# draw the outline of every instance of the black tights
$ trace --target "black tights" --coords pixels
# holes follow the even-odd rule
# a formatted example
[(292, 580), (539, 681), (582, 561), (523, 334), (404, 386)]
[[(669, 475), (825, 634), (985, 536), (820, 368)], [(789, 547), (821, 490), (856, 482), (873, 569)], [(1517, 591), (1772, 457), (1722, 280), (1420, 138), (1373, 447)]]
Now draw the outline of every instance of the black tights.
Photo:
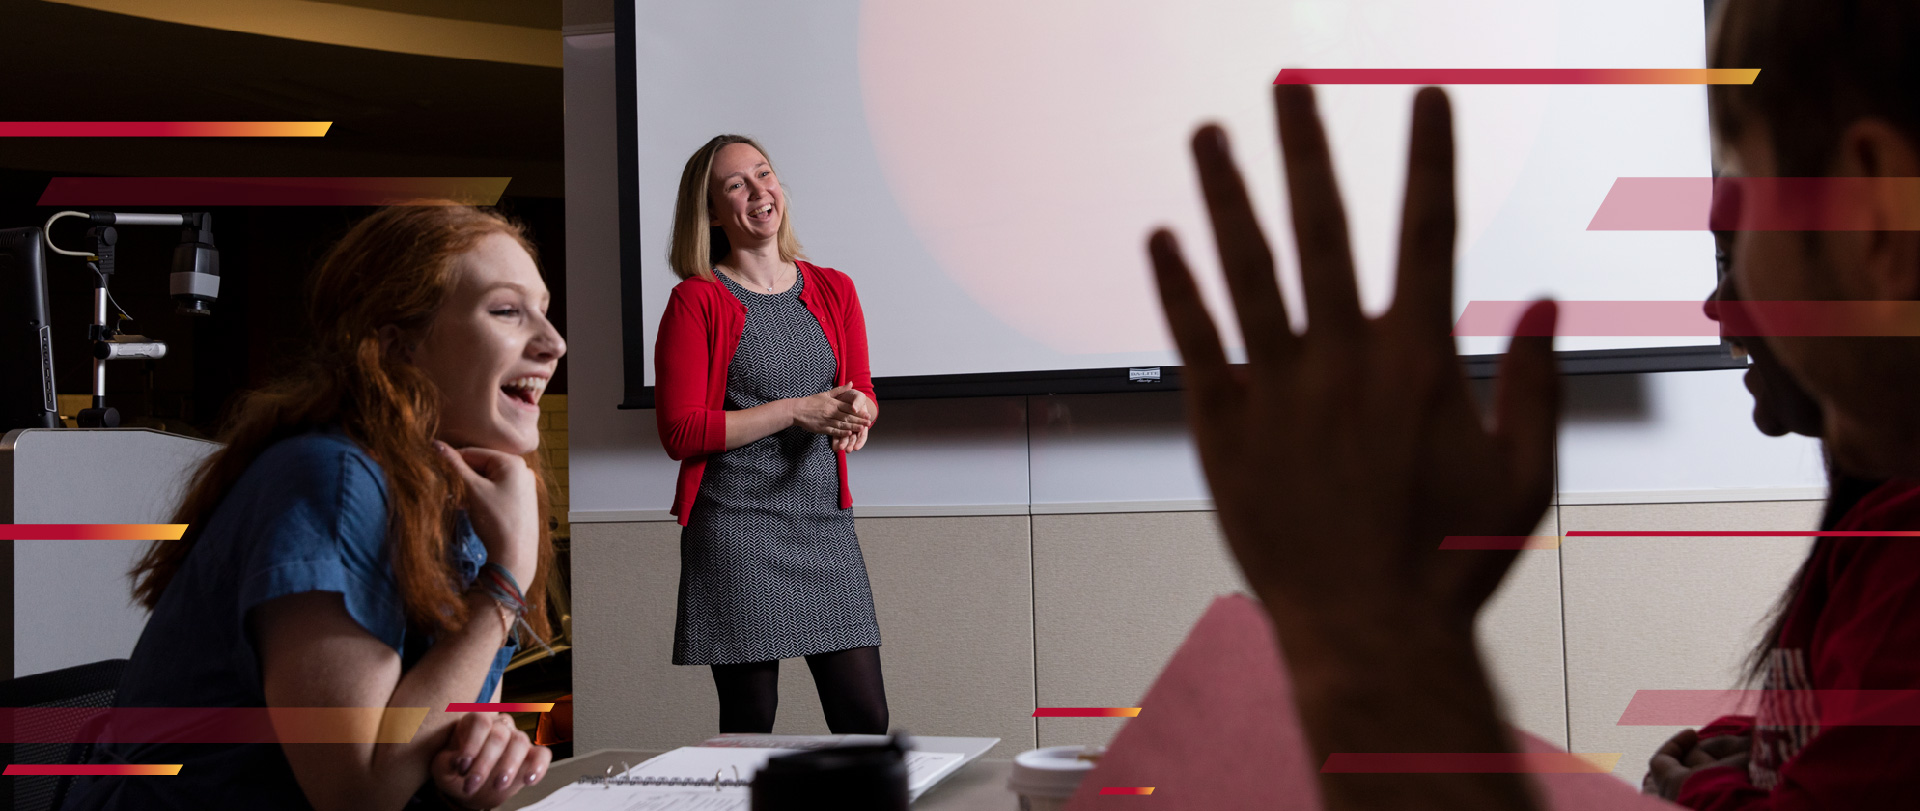
[[(805, 657), (812, 673), (830, 731), (835, 734), (886, 734), (889, 722), (878, 648), (866, 646)], [(771, 733), (778, 703), (778, 660), (738, 664), (711, 666), (719, 697), (721, 733)]]

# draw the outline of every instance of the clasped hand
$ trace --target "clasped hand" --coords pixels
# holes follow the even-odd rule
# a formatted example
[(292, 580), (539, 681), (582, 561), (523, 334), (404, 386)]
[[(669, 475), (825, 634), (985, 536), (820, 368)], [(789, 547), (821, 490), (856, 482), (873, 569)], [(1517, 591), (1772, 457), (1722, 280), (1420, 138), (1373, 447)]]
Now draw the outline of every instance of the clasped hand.
[(849, 383), (822, 393), (795, 399), (793, 409), (794, 423), (806, 431), (832, 437), (834, 449), (848, 451), (858, 450), (865, 445), (868, 428), (873, 424), (876, 409), (872, 400)]
[(454, 726), (447, 743), (431, 762), (430, 771), (435, 787), (450, 800), (468, 808), (491, 808), (505, 802), (523, 788), (536, 783), (544, 777), (551, 760), (551, 749), (532, 744), (527, 735), (516, 728), (510, 715), (503, 713), (468, 713)]

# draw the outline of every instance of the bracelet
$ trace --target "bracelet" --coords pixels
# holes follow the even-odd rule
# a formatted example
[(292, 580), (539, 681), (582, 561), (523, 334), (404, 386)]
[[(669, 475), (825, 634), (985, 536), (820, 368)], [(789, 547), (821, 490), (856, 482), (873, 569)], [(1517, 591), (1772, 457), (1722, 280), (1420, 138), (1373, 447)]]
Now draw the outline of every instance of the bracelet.
[(518, 646), (521, 638), (520, 631), (525, 631), (525, 637), (532, 638), (551, 656), (554, 652), (545, 640), (537, 634), (525, 620), (525, 615), (529, 609), (525, 596), (512, 574), (499, 564), (490, 561), (482, 565), (474, 584), (482, 589), (486, 594), (514, 615), (513, 627), (508, 630), (508, 641)]

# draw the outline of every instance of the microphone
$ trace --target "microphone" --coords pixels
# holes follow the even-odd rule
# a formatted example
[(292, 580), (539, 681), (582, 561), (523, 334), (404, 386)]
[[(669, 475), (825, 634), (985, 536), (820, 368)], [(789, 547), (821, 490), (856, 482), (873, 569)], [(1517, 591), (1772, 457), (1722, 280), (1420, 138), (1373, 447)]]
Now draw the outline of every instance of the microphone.
[(175, 300), (178, 312), (202, 316), (211, 314), (211, 306), (218, 296), (220, 280), (219, 273), (219, 256), (211, 231), (211, 212), (181, 215), (183, 221), (180, 242), (175, 249), (173, 257), (173, 271), (170, 277), (170, 293)]
[[(97, 226), (134, 225), (182, 226), (180, 241), (173, 252), (173, 271), (169, 280), (170, 293), (176, 302), (178, 312), (202, 316), (211, 314), (211, 304), (218, 299), (219, 283), (219, 256), (211, 231), (211, 213), (161, 214), (105, 212), (91, 212), (86, 215), (89, 222)], [(110, 259), (103, 258), (103, 268), (111, 274)]]

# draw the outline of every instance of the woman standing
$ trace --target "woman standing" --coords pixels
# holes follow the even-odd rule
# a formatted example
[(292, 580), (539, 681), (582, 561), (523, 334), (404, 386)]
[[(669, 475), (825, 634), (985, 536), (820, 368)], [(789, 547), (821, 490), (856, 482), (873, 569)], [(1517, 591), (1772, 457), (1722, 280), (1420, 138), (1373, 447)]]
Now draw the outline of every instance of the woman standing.
[(878, 651), (880, 636), (847, 488), (845, 454), (863, 446), (877, 413), (868, 367), (864, 320), (852, 282), (842, 273), (802, 261), (782, 188), (764, 149), (743, 135), (720, 135), (697, 150), (684, 167), (676, 207), (669, 263), (682, 281), (673, 291), (661, 321), (656, 350), (658, 428), (668, 455), (682, 463), (672, 511), (683, 525), (681, 581), (673, 663), (712, 666), (723, 732), (770, 732), (775, 718), (779, 659), (806, 657), (830, 728), (835, 733), (884, 733), (889, 725)]

